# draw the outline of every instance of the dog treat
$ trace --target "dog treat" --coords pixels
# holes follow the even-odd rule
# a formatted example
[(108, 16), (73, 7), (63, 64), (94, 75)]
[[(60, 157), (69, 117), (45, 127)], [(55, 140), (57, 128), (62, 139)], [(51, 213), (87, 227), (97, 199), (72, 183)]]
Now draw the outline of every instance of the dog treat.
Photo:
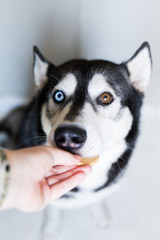
[(83, 165), (87, 164), (88, 165), (92, 165), (96, 164), (99, 160), (99, 155), (97, 155), (97, 156), (89, 158), (82, 158), (80, 163), (77, 165)]

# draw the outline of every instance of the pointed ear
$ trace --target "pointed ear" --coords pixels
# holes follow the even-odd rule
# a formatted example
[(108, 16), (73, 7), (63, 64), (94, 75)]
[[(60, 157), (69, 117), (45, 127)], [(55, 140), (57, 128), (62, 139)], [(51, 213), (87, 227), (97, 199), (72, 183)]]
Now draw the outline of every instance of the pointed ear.
[(150, 48), (148, 43), (146, 42), (144, 42), (141, 46), (136, 52), (130, 60), (125, 63), (126, 66), (129, 73), (131, 83), (135, 89), (136, 89), (140, 92), (144, 93), (145, 92), (150, 80), (152, 68), (152, 62)]
[(47, 74), (48, 68), (50, 64), (44, 57), (39, 50), (37, 46), (34, 46), (33, 48), (34, 58), (33, 69), (35, 85), (36, 85), (37, 89), (41, 89), (43, 87), (47, 80)]

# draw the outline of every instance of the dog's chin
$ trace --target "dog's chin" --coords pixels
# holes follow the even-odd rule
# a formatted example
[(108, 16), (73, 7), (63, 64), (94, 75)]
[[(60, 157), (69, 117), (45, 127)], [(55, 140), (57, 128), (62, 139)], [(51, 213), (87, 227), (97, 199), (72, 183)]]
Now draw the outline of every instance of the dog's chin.
[(96, 147), (91, 151), (88, 150), (82, 147), (83, 148), (80, 148), (74, 151), (69, 151), (73, 154), (76, 154), (81, 156), (83, 158), (92, 158), (98, 156), (102, 155), (101, 154), (101, 153), (100, 149), (96, 149)]
[(88, 152), (82, 151), (83, 152), (80, 151), (75, 154), (77, 154), (81, 156), (83, 158), (93, 158), (97, 156), (100, 156), (100, 152), (94, 152), (96, 151), (92, 152)]

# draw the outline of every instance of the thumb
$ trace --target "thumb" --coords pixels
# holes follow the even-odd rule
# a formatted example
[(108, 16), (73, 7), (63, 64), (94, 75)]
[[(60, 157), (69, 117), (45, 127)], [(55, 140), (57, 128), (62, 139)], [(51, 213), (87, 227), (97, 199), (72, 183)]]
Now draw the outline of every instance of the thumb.
[[(69, 166), (76, 165), (80, 162), (81, 158), (80, 156), (71, 154), (71, 153), (61, 150), (60, 149), (49, 146), (42, 146), (40, 147), (35, 147), (34, 149), (39, 156), (39, 162), (43, 167), (43, 173), (45, 173), (49, 171), (52, 167), (58, 165)], [(33, 149), (32, 147), (32, 151), (33, 153)]]

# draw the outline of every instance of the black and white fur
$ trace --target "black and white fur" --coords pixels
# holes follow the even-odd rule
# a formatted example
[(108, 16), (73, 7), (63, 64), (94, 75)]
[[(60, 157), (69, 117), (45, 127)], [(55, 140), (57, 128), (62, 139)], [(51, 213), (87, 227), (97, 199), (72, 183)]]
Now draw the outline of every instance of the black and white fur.
[[(85, 179), (80, 185), (58, 200), (53, 203), (61, 208), (77, 207), (93, 203), (105, 197), (110, 191), (111, 187), (116, 186), (116, 183), (124, 171), (127, 165), (134, 148), (139, 131), (140, 112), (145, 91), (150, 80), (151, 72), (151, 56), (149, 44), (145, 42), (142, 45), (130, 60), (121, 64), (116, 64), (108, 61), (100, 60), (73, 60), (65, 63), (59, 66), (55, 66), (44, 58), (36, 46), (34, 49), (34, 79), (37, 91), (32, 102), (23, 110), (18, 128), (14, 134), (15, 143), (14, 148), (26, 147), (38, 145), (49, 145), (56, 146), (55, 139), (55, 133), (58, 128), (63, 127), (74, 127), (82, 129), (86, 132), (86, 139), (83, 145), (72, 152), (80, 155), (86, 157), (100, 156), (99, 162), (93, 167), (92, 174)], [(98, 101), (99, 97), (105, 92), (110, 93), (114, 100), (108, 104), (103, 104)], [(60, 90), (64, 95), (64, 100), (59, 103), (55, 101), (55, 92)], [(13, 135), (13, 129), (7, 125), (7, 119), (1, 123), (0, 129), (9, 129), (9, 134)]]

